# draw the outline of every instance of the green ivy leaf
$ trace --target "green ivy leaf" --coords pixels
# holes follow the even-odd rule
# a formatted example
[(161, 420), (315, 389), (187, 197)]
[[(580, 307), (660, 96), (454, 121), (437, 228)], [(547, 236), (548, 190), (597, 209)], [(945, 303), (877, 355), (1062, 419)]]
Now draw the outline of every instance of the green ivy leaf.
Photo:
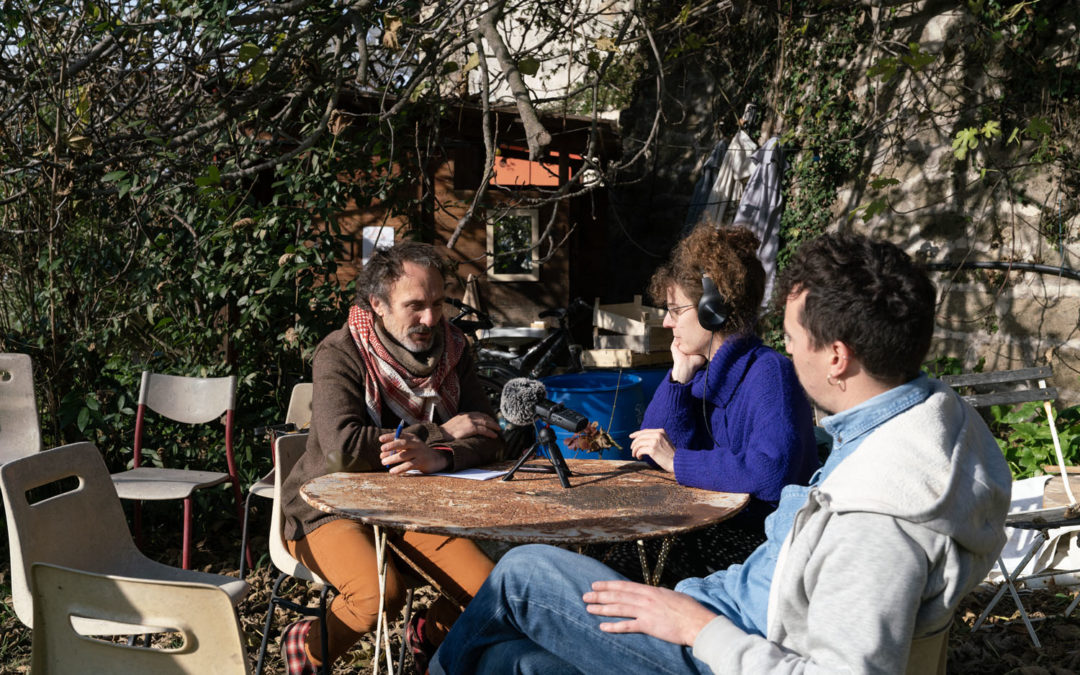
[(897, 73), (899, 62), (895, 57), (883, 57), (869, 67), (866, 74), (870, 77), (879, 77), (884, 81), (891, 80)]
[(119, 170), (108, 173), (102, 177), (101, 181), (107, 183), (112, 182), (116, 182), (124, 178), (128, 175), (128, 171)]
[(871, 201), (862, 208), (862, 218), (864, 222), (867, 222), (874, 217), (874, 216), (887, 210), (888, 204), (885, 198), (880, 198)]
[(257, 45), (249, 42), (250, 43), (245, 43), (240, 47), (238, 55), (239, 60), (243, 62), (247, 62), (252, 60), (259, 56), (262, 52), (261, 48)]
[(1043, 118), (1039, 117), (1033, 117), (1024, 131), (1030, 138), (1037, 139), (1052, 133), (1053, 129), (1052, 125)]
[(978, 135), (979, 131), (974, 127), (969, 127), (960, 130), (957, 132), (952, 144), (953, 153), (957, 159), (963, 161), (966, 157), (969, 150), (977, 147), (979, 143)]
[(221, 182), (219, 169), (215, 166), (211, 165), (207, 167), (205, 174), (196, 178), (195, 183), (197, 186), (204, 187), (219, 185)]
[(269, 70), (269, 65), (268, 60), (264, 57), (260, 56), (251, 66), (249, 72), (250, 76), (253, 81), (257, 81), (263, 78)]
[(902, 56), (901, 61), (910, 67), (913, 71), (918, 72), (934, 61), (936, 57), (928, 52), (922, 51), (921, 46), (917, 43), (913, 42), (909, 44), (909, 54)]
[(877, 178), (872, 180), (871, 180), (869, 185), (872, 190), (880, 190), (886, 187), (900, 184), (900, 180), (893, 178)]

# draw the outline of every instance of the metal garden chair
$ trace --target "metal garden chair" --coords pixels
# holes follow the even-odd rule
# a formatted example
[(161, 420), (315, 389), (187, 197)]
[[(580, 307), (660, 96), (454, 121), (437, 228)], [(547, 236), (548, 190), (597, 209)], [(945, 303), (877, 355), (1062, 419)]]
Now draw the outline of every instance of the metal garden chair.
[[(191, 565), (193, 492), (231, 481), (239, 524), (243, 520), (242, 503), (233, 447), (233, 431), (237, 377), (203, 378), (171, 376), (143, 371), (135, 427), (133, 469), (112, 475), (118, 497), (127, 500), (184, 500), (184, 510), (182, 566), (188, 570)], [(163, 417), (187, 424), (204, 424), (224, 417), (224, 450), (229, 472), (207, 471), (176, 468), (147, 467), (143, 465), (143, 433), (147, 408)], [(135, 529), (137, 537), (141, 537), (141, 503), (137, 503), (135, 511)]]
[[(1024, 575), (1023, 570), (1057, 528), (1080, 525), (1080, 509), (1069, 485), (1068, 470), (1062, 451), (1051, 404), (1057, 397), (1057, 390), (1045, 383), (1054, 374), (1050, 366), (1009, 371), (945, 376), (940, 380), (953, 387), (973, 388), (977, 393), (962, 395), (973, 407), (983, 408), (995, 405), (1013, 405), (1026, 402), (1039, 401), (1043, 403), (1060, 473), (1068, 502), (1065, 506), (1041, 509), (1010, 514), (1006, 519), (1006, 527), (1028, 530), (1036, 532), (1020, 562), (1010, 570), (1002, 557), (998, 556), (998, 565), (1004, 580), (997, 592), (977, 619), (971, 630), (977, 630), (1006, 592), (1010, 593), (1032, 640), (1037, 649), (1041, 645), (1018, 592), (1019, 585), (1063, 572), (1059, 570)], [(1070, 615), (1080, 600), (1080, 594), (1065, 611), (1066, 616)]]

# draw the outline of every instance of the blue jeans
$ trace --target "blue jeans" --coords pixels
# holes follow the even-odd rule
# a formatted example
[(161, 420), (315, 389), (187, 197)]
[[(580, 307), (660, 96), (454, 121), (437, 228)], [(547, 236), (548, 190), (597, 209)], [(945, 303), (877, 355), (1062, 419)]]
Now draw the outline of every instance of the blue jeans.
[(430, 664), (430, 674), (517, 673), (524, 675), (549, 675), (581, 672), (591, 675), (602, 673), (621, 675), (638, 672), (693, 674), (711, 672), (707, 666), (693, 657), (690, 649), (642, 634), (613, 634), (600, 631), (597, 624), (613, 619), (589, 614), (581, 597), (594, 581), (624, 578), (596, 560), (550, 546), (530, 545), (513, 549), (501, 560), (455, 624)]

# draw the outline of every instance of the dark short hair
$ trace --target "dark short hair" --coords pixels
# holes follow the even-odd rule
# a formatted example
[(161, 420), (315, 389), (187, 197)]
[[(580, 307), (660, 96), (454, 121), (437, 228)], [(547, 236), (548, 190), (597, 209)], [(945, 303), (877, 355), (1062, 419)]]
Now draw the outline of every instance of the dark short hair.
[(746, 227), (728, 227), (718, 228), (710, 223), (700, 225), (677, 245), (669, 262), (657, 269), (650, 282), (649, 294), (655, 304), (661, 305), (665, 302), (667, 290), (675, 284), (696, 304), (703, 294), (702, 275), (706, 274), (712, 279), (731, 310), (723, 329), (725, 334), (754, 333), (764, 294), (765, 273), (757, 254), (759, 239)]
[(901, 383), (917, 375), (929, 349), (934, 325), (936, 290), (924, 270), (896, 245), (851, 234), (827, 234), (802, 244), (782, 272), (777, 285), (776, 302), (782, 307), (787, 298), (806, 291), (806, 300), (800, 322), (808, 332), (814, 350), (838, 340), (848, 346), (870, 375), (883, 382)]
[(389, 295), (392, 285), (404, 274), (404, 262), (410, 262), (420, 266), (435, 268), (445, 280), (448, 267), (445, 259), (440, 256), (433, 245), (414, 241), (402, 241), (390, 247), (376, 250), (360, 271), (357, 278), (355, 303), (364, 310), (371, 310), (369, 297), (374, 296), (385, 302), (389, 302)]

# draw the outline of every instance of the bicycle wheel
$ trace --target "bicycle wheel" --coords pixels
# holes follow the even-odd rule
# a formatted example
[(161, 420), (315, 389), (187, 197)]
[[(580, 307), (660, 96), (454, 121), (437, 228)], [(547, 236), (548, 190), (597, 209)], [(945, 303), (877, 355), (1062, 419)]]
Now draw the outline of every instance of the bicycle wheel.
[(504, 456), (498, 459), (516, 459), (535, 443), (535, 429), (534, 425), (517, 426), (507, 421), (501, 413), (501, 399), (503, 387), (514, 376), (506, 377), (510, 371), (501, 365), (491, 364), (479, 364), (478, 369), (480, 384), (488, 395), (507, 444)]

